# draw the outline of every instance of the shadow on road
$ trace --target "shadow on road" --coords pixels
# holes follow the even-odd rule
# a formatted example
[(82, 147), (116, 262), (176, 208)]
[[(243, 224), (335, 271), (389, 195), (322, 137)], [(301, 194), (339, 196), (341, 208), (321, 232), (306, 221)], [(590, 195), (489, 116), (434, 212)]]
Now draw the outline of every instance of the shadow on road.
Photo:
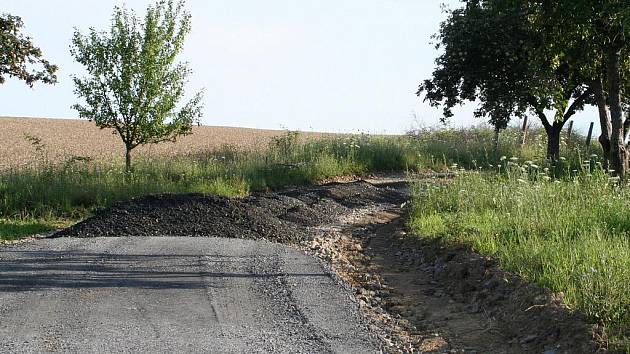
[(228, 263), (243, 262), (245, 258), (256, 258), (256, 262), (262, 261), (264, 256), (249, 257), (235, 256), (175, 254), (163, 255), (115, 255), (108, 253), (37, 251), (0, 251), (0, 292), (19, 292), (61, 288), (133, 288), (156, 289), (197, 289), (220, 286), (213, 283), (212, 278), (228, 278), (329, 277), (324, 273), (297, 273), (293, 274), (248, 272), (241, 273), (227, 272), (214, 272), (206, 270), (210, 264), (214, 269)]

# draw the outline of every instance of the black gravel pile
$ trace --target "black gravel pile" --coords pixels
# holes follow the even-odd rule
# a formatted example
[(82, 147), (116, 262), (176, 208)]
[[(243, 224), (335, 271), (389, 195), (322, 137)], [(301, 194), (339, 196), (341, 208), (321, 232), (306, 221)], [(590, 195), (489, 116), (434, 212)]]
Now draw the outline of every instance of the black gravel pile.
[(335, 183), (319, 186), (298, 188), (278, 193), (262, 193), (243, 198), (230, 198), (199, 194), (170, 194), (152, 195), (121, 202), (98, 212), (92, 217), (57, 233), (54, 237), (91, 237), (106, 236), (110, 237), (133, 236), (188, 236), (263, 239), (285, 243), (295, 243), (309, 237), (308, 227), (313, 227), (334, 221), (336, 217), (352, 208), (384, 203), (394, 203), (404, 200), (404, 195), (396, 192), (397, 188), (379, 187), (366, 182)]

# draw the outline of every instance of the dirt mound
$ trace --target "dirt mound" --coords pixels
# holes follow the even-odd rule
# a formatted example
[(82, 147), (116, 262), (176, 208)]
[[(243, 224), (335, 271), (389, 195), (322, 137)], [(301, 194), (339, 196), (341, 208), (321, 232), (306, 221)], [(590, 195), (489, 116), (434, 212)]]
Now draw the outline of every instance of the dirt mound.
[(264, 239), (285, 243), (296, 243), (311, 236), (307, 228), (332, 222), (336, 217), (352, 208), (370, 205), (395, 202), (405, 200), (404, 196), (385, 186), (381, 187), (362, 181), (348, 183), (331, 183), (324, 185), (289, 190), (278, 193), (261, 193), (243, 198), (230, 198), (199, 194), (165, 194), (142, 197), (119, 203), (98, 212), (92, 217), (56, 234), (55, 237), (142, 236), (189, 236)]

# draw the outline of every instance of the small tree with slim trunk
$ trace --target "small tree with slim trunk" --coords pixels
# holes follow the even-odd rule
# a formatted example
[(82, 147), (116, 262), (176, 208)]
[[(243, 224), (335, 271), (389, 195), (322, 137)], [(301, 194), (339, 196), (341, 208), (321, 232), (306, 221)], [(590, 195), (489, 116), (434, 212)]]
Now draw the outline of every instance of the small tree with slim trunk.
[(149, 7), (143, 22), (125, 8), (115, 7), (112, 19), (112, 26), (109, 32), (100, 32), (91, 27), (87, 36), (76, 30), (72, 40), (71, 53), (77, 62), (84, 65), (87, 75), (83, 77), (73, 77), (76, 95), (84, 99), (85, 103), (72, 106), (79, 112), (80, 117), (94, 121), (99, 128), (113, 129), (113, 133), (120, 136), (125, 146), (125, 168), (127, 172), (131, 171), (131, 151), (140, 145), (176, 140), (178, 136), (189, 134), (201, 115), (202, 105), (202, 93), (198, 92), (186, 104), (178, 105), (184, 95), (184, 86), (191, 72), (185, 63), (175, 63), (176, 56), (181, 52), (184, 39), (190, 28), (190, 15), (185, 11), (183, 0), (176, 3), (170, 1), (160, 1)]

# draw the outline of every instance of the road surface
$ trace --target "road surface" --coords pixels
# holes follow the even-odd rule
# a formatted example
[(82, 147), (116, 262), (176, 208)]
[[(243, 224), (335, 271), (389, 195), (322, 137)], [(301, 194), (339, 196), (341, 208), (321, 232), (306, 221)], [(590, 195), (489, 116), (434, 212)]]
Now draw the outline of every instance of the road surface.
[(253, 353), (281, 352), (286, 353), (379, 353), (379, 345), (364, 323), (349, 293), (324, 268), (318, 260), (290, 247), (264, 241), (195, 237), (124, 237), (120, 238), (70, 238), (46, 239), (0, 248), (0, 352), (22, 353), (59, 352), (81, 353), (126, 352), (164, 353), (168, 352)]

